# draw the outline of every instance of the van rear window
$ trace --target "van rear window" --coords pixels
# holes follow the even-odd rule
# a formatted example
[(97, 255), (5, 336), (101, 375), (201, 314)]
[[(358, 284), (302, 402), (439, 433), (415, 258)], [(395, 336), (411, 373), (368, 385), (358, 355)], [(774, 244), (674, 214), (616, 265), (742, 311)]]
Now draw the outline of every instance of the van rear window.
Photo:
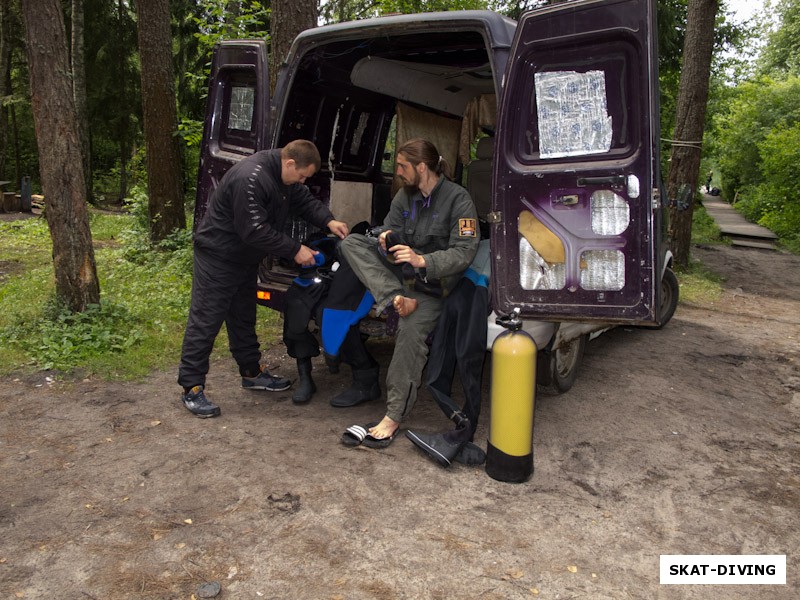
[(257, 98), (257, 80), (255, 71), (251, 66), (236, 66), (222, 68), (218, 76), (217, 84), (222, 91), (221, 98), (222, 105), (220, 109), (221, 119), (219, 138), (220, 147), (228, 151), (250, 153), (256, 150), (256, 141), (257, 129), (255, 125), (255, 114)]
[(597, 161), (620, 158), (631, 154), (637, 150), (631, 142), (640, 138), (636, 129), (639, 125), (636, 105), (632, 98), (638, 88), (635, 71), (629, 67), (634, 63), (633, 48), (620, 41), (595, 48), (589, 46), (566, 52), (533, 54), (526, 62), (527, 74), (523, 76), (519, 106), (526, 106), (516, 115), (517, 149), (519, 159), (524, 163), (546, 162)]
[(228, 121), (228, 129), (235, 130), (250, 132), (252, 128), (253, 111), (255, 100), (255, 88), (248, 86), (234, 85), (231, 92), (231, 97)]

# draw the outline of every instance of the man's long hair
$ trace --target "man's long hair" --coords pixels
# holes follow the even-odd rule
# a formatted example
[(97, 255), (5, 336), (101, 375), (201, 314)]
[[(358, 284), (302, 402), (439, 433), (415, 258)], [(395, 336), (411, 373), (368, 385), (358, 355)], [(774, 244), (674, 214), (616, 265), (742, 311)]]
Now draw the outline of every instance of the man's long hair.
[(427, 140), (422, 138), (415, 138), (407, 141), (397, 150), (397, 154), (403, 154), (405, 157), (414, 168), (421, 163), (425, 163), (430, 171), (438, 175), (443, 175), (450, 179), (448, 162), (440, 155), (434, 144)]

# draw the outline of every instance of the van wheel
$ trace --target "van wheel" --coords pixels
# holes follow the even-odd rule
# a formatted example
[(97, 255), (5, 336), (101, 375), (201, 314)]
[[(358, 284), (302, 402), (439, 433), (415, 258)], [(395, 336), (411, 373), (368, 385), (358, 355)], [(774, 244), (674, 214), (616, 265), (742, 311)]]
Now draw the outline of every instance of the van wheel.
[(588, 336), (584, 334), (564, 344), (558, 349), (554, 351), (542, 351), (538, 353), (537, 376), (537, 384), (551, 389), (558, 393), (567, 392), (575, 383)]
[(660, 320), (657, 328), (661, 329), (671, 320), (676, 310), (679, 298), (679, 283), (675, 274), (670, 268), (666, 268), (661, 283), (661, 295)]

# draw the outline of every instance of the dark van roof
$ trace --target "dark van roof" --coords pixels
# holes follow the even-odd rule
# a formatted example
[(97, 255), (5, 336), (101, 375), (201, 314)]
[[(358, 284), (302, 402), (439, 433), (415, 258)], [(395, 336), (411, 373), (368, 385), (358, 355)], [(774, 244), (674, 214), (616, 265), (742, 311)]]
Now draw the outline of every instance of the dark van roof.
[(479, 27), (488, 33), (491, 48), (510, 48), (517, 22), (496, 12), (485, 10), (461, 10), (455, 11), (394, 15), (328, 25), (305, 30), (297, 36), (296, 43), (306, 43), (319, 37), (336, 38), (364, 37), (367, 31), (371, 30), (369, 36), (390, 32), (410, 32), (460, 30)]

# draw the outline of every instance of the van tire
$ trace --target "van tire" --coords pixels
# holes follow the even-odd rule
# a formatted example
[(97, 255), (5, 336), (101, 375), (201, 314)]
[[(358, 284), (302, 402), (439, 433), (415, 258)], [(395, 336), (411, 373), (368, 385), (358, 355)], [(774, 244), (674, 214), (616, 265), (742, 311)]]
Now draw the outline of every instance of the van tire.
[(679, 282), (674, 272), (670, 268), (666, 268), (661, 283), (661, 295), (660, 318), (657, 329), (663, 328), (672, 318), (677, 308), (679, 297)]
[(555, 351), (545, 350), (538, 353), (537, 360), (537, 384), (559, 394), (567, 392), (575, 383), (584, 352), (588, 336), (583, 334), (564, 344)]

